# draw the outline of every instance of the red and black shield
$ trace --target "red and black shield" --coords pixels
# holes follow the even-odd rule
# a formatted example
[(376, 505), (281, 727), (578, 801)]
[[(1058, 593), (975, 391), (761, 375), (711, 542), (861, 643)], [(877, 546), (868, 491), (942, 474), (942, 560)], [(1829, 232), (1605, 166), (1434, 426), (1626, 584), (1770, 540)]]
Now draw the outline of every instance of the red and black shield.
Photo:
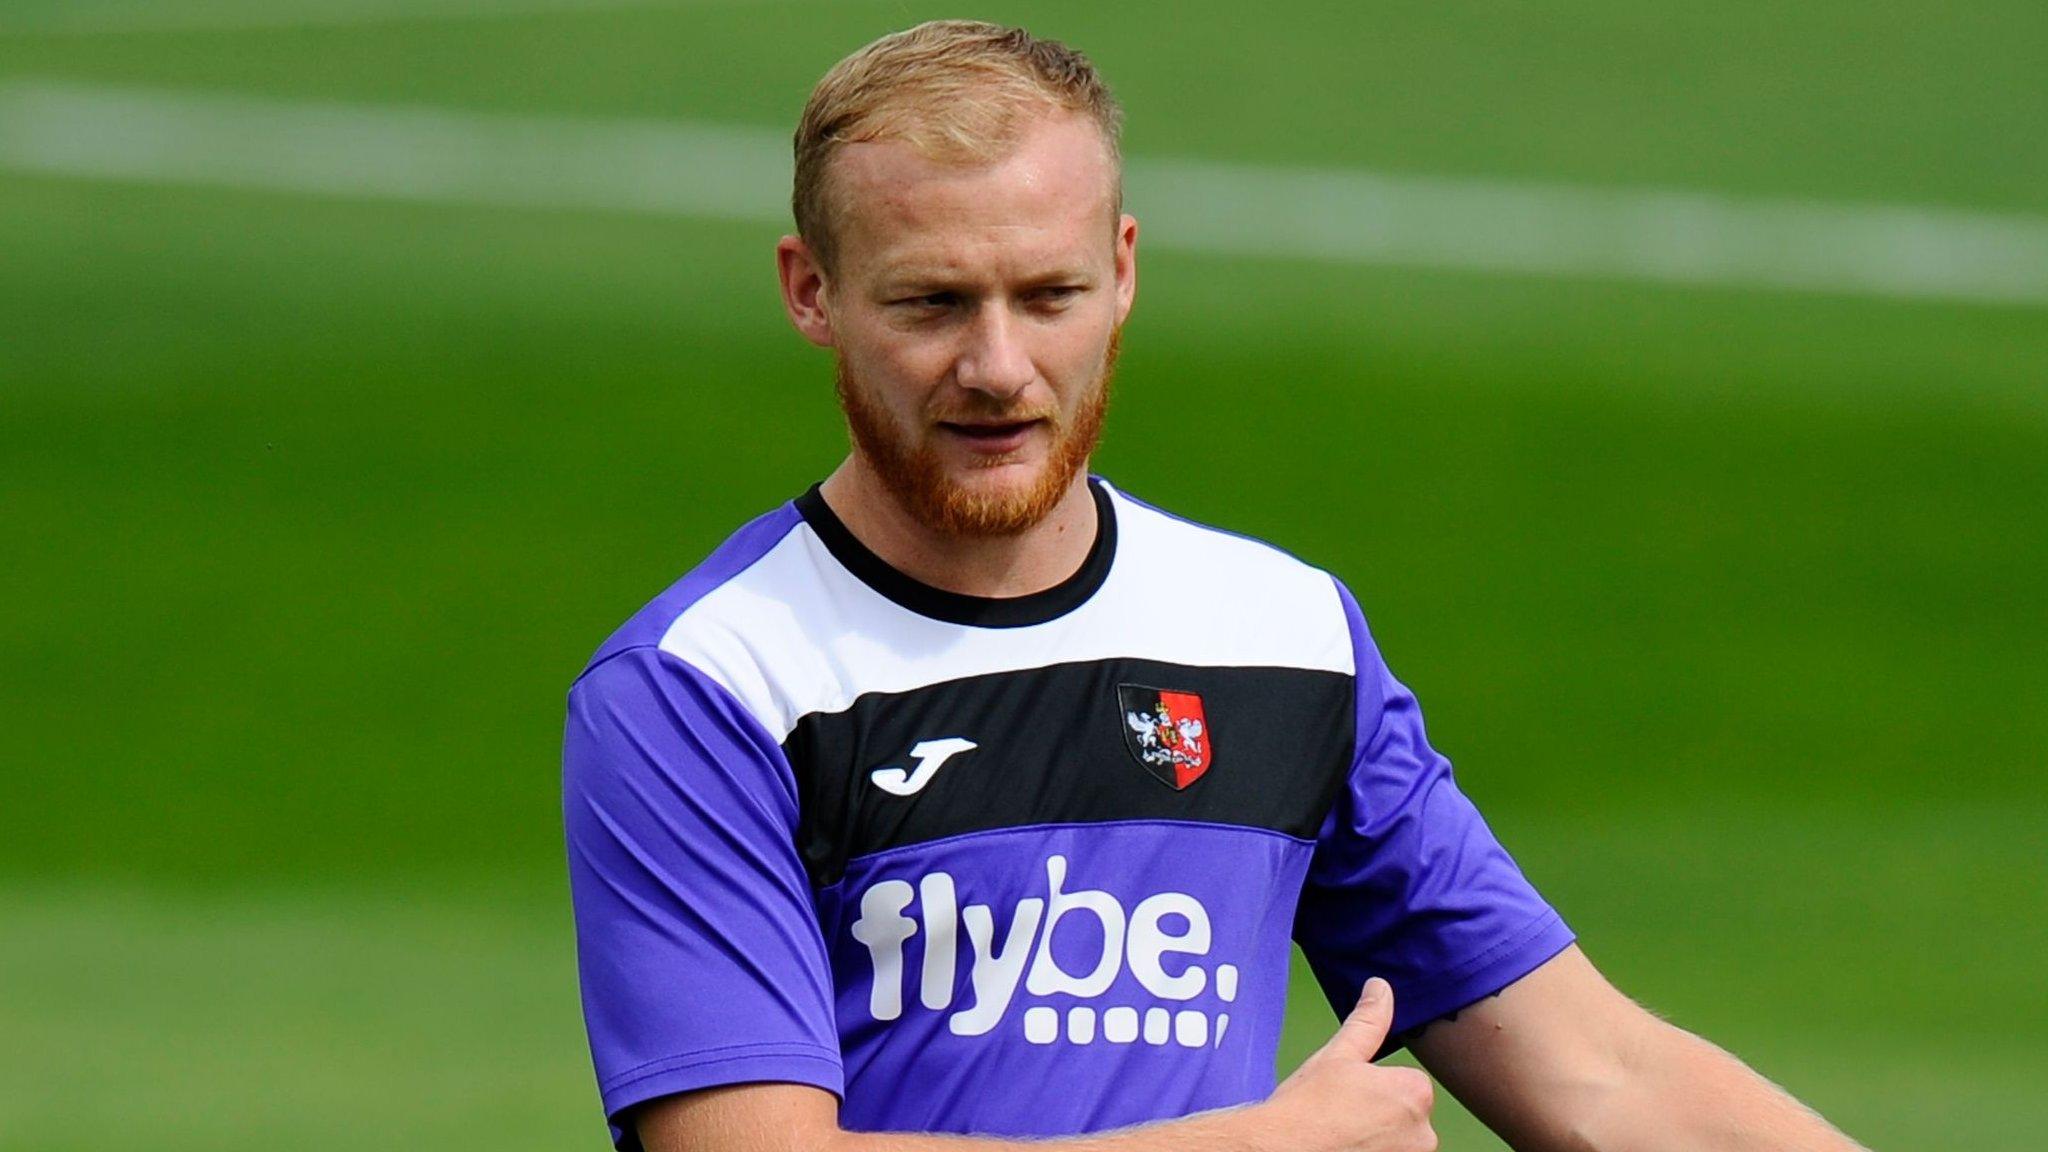
[(1123, 737), (1130, 754), (1153, 776), (1176, 790), (1185, 790), (1208, 771), (1214, 759), (1213, 738), (1199, 694), (1124, 683), (1118, 687)]

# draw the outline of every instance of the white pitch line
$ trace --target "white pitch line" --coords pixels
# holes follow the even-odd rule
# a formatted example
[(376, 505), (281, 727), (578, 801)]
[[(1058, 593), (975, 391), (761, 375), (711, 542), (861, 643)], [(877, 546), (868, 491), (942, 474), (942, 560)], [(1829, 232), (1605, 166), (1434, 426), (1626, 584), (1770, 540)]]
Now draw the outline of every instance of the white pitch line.
[(2048, 218), (1913, 207), (1740, 198), (1701, 192), (1614, 189), (1528, 182), (1482, 181), (1350, 171), (1282, 170), (1185, 161), (1155, 161), (1132, 166), (1133, 195), (1150, 235), (1165, 234), (1174, 246), (1206, 253), (1437, 268), (1992, 303), (2048, 304)]
[[(1649, 281), (2039, 306), (2048, 303), (2048, 218), (1909, 207), (1747, 199), (1710, 194), (1275, 168), (1204, 161), (1132, 159), (1127, 165), (1127, 198), (1150, 248), (1233, 256)], [(0, 86), (0, 169), (65, 177), (542, 209), (581, 208), (786, 225), (790, 165), (788, 136), (782, 131), (666, 121), (598, 120), (328, 104), (23, 82)]]
[(26, 83), (0, 87), (0, 168), (61, 176), (444, 203), (623, 211), (750, 221), (784, 220), (790, 164), (786, 138), (760, 130), (667, 122), (518, 117), (437, 110), (382, 108)]

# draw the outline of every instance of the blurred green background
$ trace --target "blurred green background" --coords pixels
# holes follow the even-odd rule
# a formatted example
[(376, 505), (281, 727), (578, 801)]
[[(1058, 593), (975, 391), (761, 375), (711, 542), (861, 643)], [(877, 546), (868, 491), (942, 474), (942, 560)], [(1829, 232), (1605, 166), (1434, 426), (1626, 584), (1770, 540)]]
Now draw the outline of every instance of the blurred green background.
[[(555, 776), (564, 689), (600, 638), (741, 523), (826, 473), (844, 449), (824, 359), (785, 328), (771, 282), (773, 226), (610, 212), (412, 204), (11, 172), (0, 159), (0, 787), (0, 1148), (603, 1147), (576, 1002)], [(1494, 826), (1624, 990), (1739, 1053), (1878, 1149), (2039, 1150), (2048, 1134), (2048, 308), (1208, 257), (1147, 250), (1101, 470), (1137, 495), (1286, 546), (1346, 578)], [(2048, 215), (2048, 10), (2035, 0), (1969, 4), (1315, 3), (994, 3), (975, 10), (1087, 48), (1127, 103), (1129, 154)], [(595, 118), (684, 118), (786, 131), (820, 72), (873, 35), (955, 10), (910, 3), (298, 0), (0, 1), (0, 80)], [(1331, 1027), (1320, 997), (1299, 983), (1285, 1060), (1299, 1060)], [(1446, 1101), (1445, 1148), (1501, 1147)]]

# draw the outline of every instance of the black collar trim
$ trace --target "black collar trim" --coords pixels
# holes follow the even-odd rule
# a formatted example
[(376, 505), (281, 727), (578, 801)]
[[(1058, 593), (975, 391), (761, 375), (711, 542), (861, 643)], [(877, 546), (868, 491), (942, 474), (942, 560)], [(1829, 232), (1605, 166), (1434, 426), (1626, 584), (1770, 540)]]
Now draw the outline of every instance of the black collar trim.
[(894, 603), (920, 615), (953, 624), (995, 628), (1024, 627), (1046, 623), (1076, 609), (1101, 588), (1109, 573), (1116, 550), (1116, 521), (1111, 499), (1102, 483), (1091, 476), (1089, 486), (1097, 512), (1097, 530), (1093, 544), (1078, 571), (1055, 586), (1023, 596), (999, 598), (973, 596), (932, 587), (898, 571), (861, 543), (830, 508), (816, 484), (795, 500), (795, 507), (835, 559), (855, 577)]

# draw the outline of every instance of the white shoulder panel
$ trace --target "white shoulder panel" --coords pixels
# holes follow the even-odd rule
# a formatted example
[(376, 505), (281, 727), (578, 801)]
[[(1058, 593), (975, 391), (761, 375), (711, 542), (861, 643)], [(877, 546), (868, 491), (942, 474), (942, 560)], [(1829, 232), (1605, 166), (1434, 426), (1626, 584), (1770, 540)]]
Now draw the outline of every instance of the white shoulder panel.
[(1057, 664), (1124, 657), (1198, 666), (1265, 666), (1354, 673), (1353, 654), (1344, 612), (1332, 577), (1266, 545), (1187, 523), (1114, 494), (1118, 528), (1117, 555), (1103, 587), (1081, 607), (1045, 624), (1013, 628), (967, 627), (930, 619), (895, 604), (847, 572), (807, 525), (800, 525), (746, 570), (695, 602), (670, 625), (659, 646), (722, 684), (779, 742), (809, 713), (842, 711), (863, 693), (906, 691), (942, 681)]
[(1267, 544), (1183, 520), (1131, 500), (1114, 491), (1119, 530), (1117, 570), (1090, 604), (1145, 648), (1127, 654), (1196, 665), (1275, 666), (1354, 673), (1354, 659), (1348, 624), (1333, 576)]

